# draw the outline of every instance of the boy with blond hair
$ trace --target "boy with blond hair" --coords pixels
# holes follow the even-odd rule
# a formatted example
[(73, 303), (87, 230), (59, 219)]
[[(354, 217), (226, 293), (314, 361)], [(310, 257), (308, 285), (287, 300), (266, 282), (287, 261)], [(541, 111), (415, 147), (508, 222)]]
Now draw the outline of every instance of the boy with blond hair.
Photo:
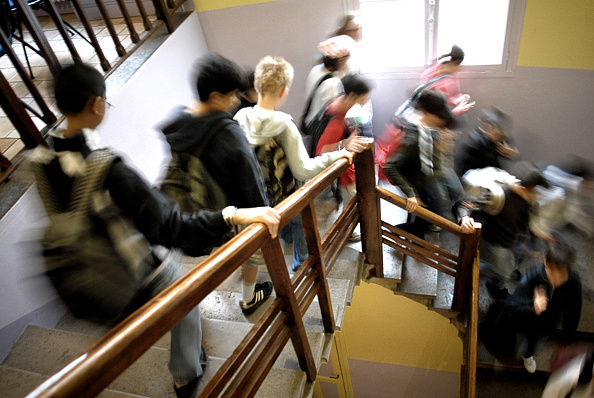
[[(255, 73), (255, 87), (258, 94), (258, 102), (256, 106), (241, 110), (234, 116), (247, 135), (248, 141), (255, 150), (264, 176), (270, 205), (275, 206), (291, 194), (305, 181), (313, 178), (333, 163), (343, 157), (352, 162), (354, 152), (360, 152), (366, 145), (360, 140), (353, 140), (344, 149), (326, 153), (314, 158), (310, 158), (303, 143), (298, 128), (290, 115), (276, 110), (286, 101), (294, 77), (294, 69), (283, 57), (266, 56), (258, 63)], [(300, 214), (286, 226), (280, 235), (286, 240), (293, 240), (294, 250), (292, 268), (294, 272), (309, 255), (304, 234)]]

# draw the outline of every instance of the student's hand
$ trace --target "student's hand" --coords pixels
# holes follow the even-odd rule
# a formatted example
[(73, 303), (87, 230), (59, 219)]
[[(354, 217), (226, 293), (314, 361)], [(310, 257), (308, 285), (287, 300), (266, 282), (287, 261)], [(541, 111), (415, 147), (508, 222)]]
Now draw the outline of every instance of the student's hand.
[(427, 207), (422, 200), (418, 197), (412, 197), (407, 199), (406, 210), (410, 213), (415, 211), (419, 206), (422, 207)]
[(353, 163), (353, 161), (354, 153), (349, 151), (345, 148), (344, 148), (340, 150), (341, 155), (348, 160), (349, 165)]
[(466, 94), (460, 96), (454, 100), (456, 114), (460, 114), (468, 112), (470, 109), (474, 107), (475, 103), (474, 101), (471, 101), (470, 96)]
[(280, 221), (280, 215), (277, 209), (266, 207), (257, 207), (255, 208), (248, 208), (238, 209), (233, 217), (232, 222), (234, 225), (245, 224), (249, 224), (258, 222), (265, 223), (272, 238), (276, 238)]
[(362, 152), (366, 147), (368, 141), (363, 137), (362, 137), (355, 135), (351, 135), (350, 137), (345, 140), (343, 140), (344, 148), (351, 152), (358, 153)]
[(461, 224), (462, 232), (467, 233), (473, 233), (475, 230), (474, 220), (473, 218), (468, 216), (464, 216), (462, 219)]
[(540, 315), (542, 312), (546, 311), (548, 304), (548, 297), (547, 297), (545, 289), (541, 286), (536, 286), (534, 292), (534, 307), (536, 315)]

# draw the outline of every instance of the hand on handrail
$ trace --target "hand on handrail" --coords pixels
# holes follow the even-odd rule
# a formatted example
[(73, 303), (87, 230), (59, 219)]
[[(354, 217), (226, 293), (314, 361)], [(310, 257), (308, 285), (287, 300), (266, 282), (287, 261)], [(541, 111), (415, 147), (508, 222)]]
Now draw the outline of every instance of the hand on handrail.
[(411, 213), (415, 211), (419, 206), (422, 207), (427, 207), (427, 205), (419, 198), (421, 197), (411, 197), (407, 199), (406, 208), (407, 212)]
[(464, 216), (461, 221), (461, 226), (463, 234), (464, 233), (473, 233), (475, 230), (475, 226), (474, 219), (468, 216)]
[(232, 223), (235, 225), (244, 224), (249, 224), (259, 222), (264, 223), (267, 227), (271, 237), (273, 239), (277, 237), (280, 220), (280, 214), (278, 210), (268, 207), (258, 207), (254, 208), (249, 208), (237, 209), (232, 219)]

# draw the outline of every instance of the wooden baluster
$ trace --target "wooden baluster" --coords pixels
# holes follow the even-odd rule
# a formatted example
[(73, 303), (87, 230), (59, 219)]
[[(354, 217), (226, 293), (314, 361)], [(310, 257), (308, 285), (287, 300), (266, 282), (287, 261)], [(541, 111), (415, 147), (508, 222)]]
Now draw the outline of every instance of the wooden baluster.
[(43, 114), (42, 120), (48, 124), (52, 124), (57, 121), (56, 117), (50, 110), (38, 90), (36, 85), (32, 81), (22, 64), (14, 52), (3, 31), (0, 29), (0, 44), (9, 58), (38, 105)]
[(480, 239), (482, 227), (480, 223), (475, 223), (475, 232), (462, 237), (460, 241), (459, 257), (457, 275), (454, 288), (454, 293), (452, 303), (452, 310), (463, 312), (467, 312), (472, 286), (472, 269), (475, 258), (478, 254), (478, 247)]
[(373, 152), (373, 143), (368, 143), (367, 149), (357, 156), (355, 160), (355, 166), (357, 190), (360, 199), (361, 207), (361, 225), (362, 249), (366, 256), (366, 261), (376, 267), (370, 271), (377, 277), (383, 277), (383, 257), (381, 227), (380, 200), (375, 188), (375, 166)]
[(314, 267), (318, 272), (318, 280), (320, 283), (320, 289), (318, 293), (318, 299), (321, 311), (324, 327), (326, 333), (331, 333), (335, 331), (335, 322), (331, 302), (330, 292), (327, 280), (326, 269), (326, 265), (323, 258), (322, 253), (321, 239), (320, 239), (315, 208), (310, 204), (301, 213), (306, 240), (311, 254), (315, 259)]
[(120, 41), (118, 36), (116, 32), (110, 17), (104, 5), (102, 0), (95, 0), (95, 2), (101, 15), (103, 20), (114, 43), (117, 53), (120, 57), (125, 56), (126, 52)]
[(12, 165), (12, 163), (0, 153), (0, 171), (4, 172), (5, 171)]
[(36, 126), (33, 122), (22, 104), (3, 74), (0, 73), (0, 105), (20, 135), (22, 140), (26, 146), (32, 148), (38, 145), (47, 145)]
[(147, 32), (148, 31), (152, 29), (152, 25), (148, 17), (148, 15), (143, 4), (142, 0), (136, 0), (136, 4), (143, 21), (144, 28)]
[(292, 338), (293, 345), (298, 357), (301, 369), (306, 372), (309, 381), (315, 380), (317, 372), (299, 309), (288, 272), (284, 256), (278, 238), (274, 239), (268, 239), (261, 248), (267, 265), (268, 271), (272, 280), (277, 297), (282, 298), (285, 304), (284, 308), (289, 319), (288, 326), (292, 328)]
[(105, 56), (101, 47), (97, 39), (92, 27), (89, 22), (78, 0), (69, 0), (72, 2), (76, 15), (83, 25), (91, 43), (100, 61), (101, 66), (104, 71), (108, 71), (111, 67), (110, 63)]
[(169, 34), (173, 33), (174, 29), (171, 17), (168, 9), (165, 3), (165, 0), (153, 0), (154, 5), (156, 14), (158, 18), (164, 20), (166, 24)]
[(67, 31), (63, 20), (57, 11), (54, 5), (52, 0), (44, 0), (43, 10), (49, 14), (61, 35), (72, 56), (73, 60), (78, 63), (82, 63), (82, 61), (79, 54), (70, 37), (70, 35)]
[(59, 62), (46, 37), (37, 19), (30, 6), (28, 5), (27, 0), (14, 0), (14, 3), (21, 17), (24, 24), (25, 24), (38, 47), (40, 55), (44, 58), (52, 74), (56, 77), (61, 68)]
[(132, 21), (130, 15), (124, 2), (124, 0), (116, 0), (126, 24), (130, 34), (131, 39), (133, 43), (137, 43), (141, 40), (136, 32)]

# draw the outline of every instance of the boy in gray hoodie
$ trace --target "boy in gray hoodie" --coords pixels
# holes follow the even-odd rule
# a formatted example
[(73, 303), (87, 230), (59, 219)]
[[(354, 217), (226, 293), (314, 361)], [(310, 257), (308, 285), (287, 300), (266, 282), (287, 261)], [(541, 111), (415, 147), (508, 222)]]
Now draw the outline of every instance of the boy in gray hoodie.
[[(365, 148), (365, 142), (359, 139), (353, 139), (341, 150), (326, 153), (314, 158), (310, 158), (304, 145), (298, 128), (290, 115), (275, 110), (285, 102), (294, 76), (294, 68), (284, 58), (267, 56), (258, 63), (255, 73), (255, 87), (258, 94), (258, 102), (256, 106), (240, 110), (235, 117), (247, 135), (248, 141), (255, 150), (260, 164), (266, 163), (265, 159), (271, 148), (277, 146), (283, 150), (285, 157), (276, 163), (276, 169), (264, 174), (270, 206), (275, 206), (291, 194), (302, 182), (313, 178), (343, 156), (352, 162), (354, 152), (359, 152)], [(294, 245), (292, 268), (295, 272), (309, 254), (300, 216), (300, 214), (285, 227), (281, 235), (286, 240), (292, 238)]]

